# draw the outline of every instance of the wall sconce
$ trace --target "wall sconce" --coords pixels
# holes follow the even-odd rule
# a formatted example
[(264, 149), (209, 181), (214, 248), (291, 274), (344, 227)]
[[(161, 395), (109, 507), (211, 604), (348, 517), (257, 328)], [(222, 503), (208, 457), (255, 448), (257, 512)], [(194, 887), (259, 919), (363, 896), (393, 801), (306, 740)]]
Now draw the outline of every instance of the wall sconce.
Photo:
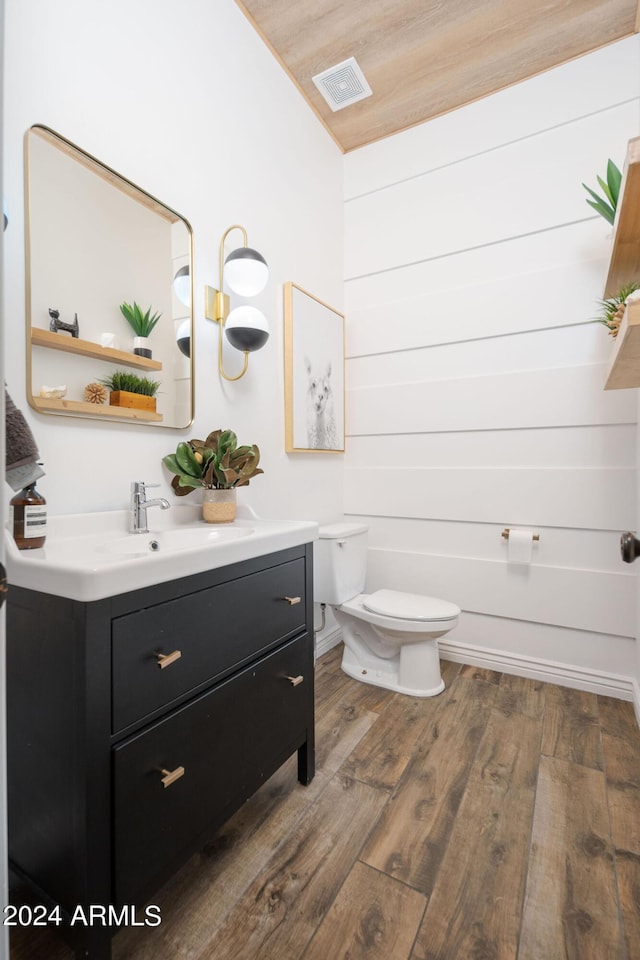
[[(269, 334), (268, 321), (260, 311), (250, 305), (242, 305), (230, 311), (229, 296), (224, 293), (224, 280), (232, 291), (243, 297), (255, 296), (263, 290), (268, 280), (268, 267), (261, 254), (247, 245), (247, 234), (245, 228), (236, 224), (227, 229), (221, 239), (219, 257), (220, 290), (206, 286), (205, 317), (220, 324), (218, 363), (220, 375), (229, 382), (240, 379), (247, 370), (250, 352), (260, 349), (267, 341)], [(223, 346), (222, 335), (223, 329), (229, 343), (235, 348), (244, 352), (244, 361), (242, 371), (236, 376), (229, 376), (223, 369)], [(242, 231), (244, 244), (224, 258), (224, 243), (230, 232), (236, 229)]]
[[(190, 307), (191, 303), (191, 284), (190, 267), (184, 264), (176, 273), (173, 280), (173, 286), (174, 292), (178, 300), (185, 306)], [(191, 355), (191, 319), (188, 318), (181, 321), (178, 326), (176, 332), (176, 339), (177, 345), (181, 353), (189, 359)]]
[(178, 269), (173, 280), (173, 287), (177, 298), (185, 306), (190, 307), (191, 303), (191, 286), (190, 269), (187, 264)]
[(179, 325), (176, 331), (176, 343), (181, 353), (189, 359), (191, 355), (191, 319), (184, 319)]

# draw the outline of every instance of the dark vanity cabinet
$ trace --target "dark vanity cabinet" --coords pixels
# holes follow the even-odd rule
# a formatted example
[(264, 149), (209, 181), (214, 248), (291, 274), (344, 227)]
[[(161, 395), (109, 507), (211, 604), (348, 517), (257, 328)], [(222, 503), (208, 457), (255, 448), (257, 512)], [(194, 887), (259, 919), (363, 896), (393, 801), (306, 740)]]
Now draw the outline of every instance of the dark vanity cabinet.
[[(312, 552), (309, 544), (88, 604), (12, 586), (9, 591), (7, 621), (8, 770), (10, 866), (16, 875), (28, 882), (34, 902), (59, 906), (67, 919), (93, 905), (132, 906), (141, 913), (158, 887), (221, 826), (293, 752), (298, 751), (298, 779), (306, 785), (314, 775)], [(102, 960), (110, 956), (110, 939), (117, 929), (79, 923), (65, 929), (79, 956)]]

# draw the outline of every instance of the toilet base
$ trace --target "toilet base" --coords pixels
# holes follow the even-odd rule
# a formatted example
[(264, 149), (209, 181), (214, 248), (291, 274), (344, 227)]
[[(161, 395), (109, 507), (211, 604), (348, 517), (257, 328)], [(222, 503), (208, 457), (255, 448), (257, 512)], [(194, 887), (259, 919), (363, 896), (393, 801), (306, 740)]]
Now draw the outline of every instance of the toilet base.
[[(349, 643), (345, 642), (341, 668), (347, 675), (361, 682), (385, 688), (395, 692), (421, 698), (429, 698), (439, 694), (446, 688), (440, 672), (437, 644), (436, 640), (405, 646), (400, 654), (390, 659), (384, 659), (374, 656), (358, 638), (351, 637)], [(429, 656), (425, 657), (425, 646)], [(422, 648), (422, 657), (419, 649)]]

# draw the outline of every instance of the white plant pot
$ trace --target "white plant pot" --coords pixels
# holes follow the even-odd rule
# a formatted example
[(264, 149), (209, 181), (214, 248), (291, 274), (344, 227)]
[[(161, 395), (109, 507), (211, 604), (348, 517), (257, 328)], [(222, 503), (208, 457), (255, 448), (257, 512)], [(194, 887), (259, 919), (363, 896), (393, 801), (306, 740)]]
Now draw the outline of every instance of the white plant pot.
[(149, 338), (145, 337), (133, 337), (133, 353), (138, 356), (144, 357), (148, 359), (152, 359), (152, 352), (149, 346)]

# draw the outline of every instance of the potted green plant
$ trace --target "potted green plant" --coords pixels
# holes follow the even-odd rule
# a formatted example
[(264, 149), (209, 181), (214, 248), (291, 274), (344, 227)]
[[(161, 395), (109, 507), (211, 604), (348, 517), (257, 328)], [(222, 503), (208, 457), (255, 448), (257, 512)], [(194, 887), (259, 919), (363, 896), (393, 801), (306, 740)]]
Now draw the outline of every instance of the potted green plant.
[(617, 337), (624, 314), (627, 299), (631, 294), (640, 289), (640, 282), (632, 282), (623, 285), (615, 296), (611, 298), (599, 301), (601, 308), (601, 313), (596, 321), (605, 325), (608, 329), (612, 337)]
[(115, 371), (109, 376), (99, 381), (103, 385), (107, 387), (110, 392), (109, 403), (114, 406), (125, 407), (156, 411), (156, 400), (155, 396), (161, 384), (146, 377), (142, 377), (127, 371)]
[(120, 311), (129, 324), (135, 335), (134, 340), (134, 354), (152, 359), (152, 352), (148, 345), (148, 338), (162, 315), (158, 312), (152, 313), (151, 305), (145, 313), (134, 300), (133, 306), (124, 301), (120, 306)]
[(614, 223), (622, 175), (620, 170), (610, 158), (607, 165), (606, 183), (599, 175), (596, 180), (604, 193), (602, 197), (584, 183), (581, 184), (590, 195), (585, 201), (612, 225)]
[(163, 457), (163, 463), (173, 475), (172, 487), (176, 496), (184, 496), (199, 488), (203, 488), (203, 519), (208, 522), (230, 522), (236, 517), (236, 488), (248, 485), (251, 479), (264, 471), (258, 467), (261, 452), (256, 444), (239, 446), (234, 431), (219, 429), (210, 433), (205, 440), (193, 439), (178, 444), (175, 453)]

